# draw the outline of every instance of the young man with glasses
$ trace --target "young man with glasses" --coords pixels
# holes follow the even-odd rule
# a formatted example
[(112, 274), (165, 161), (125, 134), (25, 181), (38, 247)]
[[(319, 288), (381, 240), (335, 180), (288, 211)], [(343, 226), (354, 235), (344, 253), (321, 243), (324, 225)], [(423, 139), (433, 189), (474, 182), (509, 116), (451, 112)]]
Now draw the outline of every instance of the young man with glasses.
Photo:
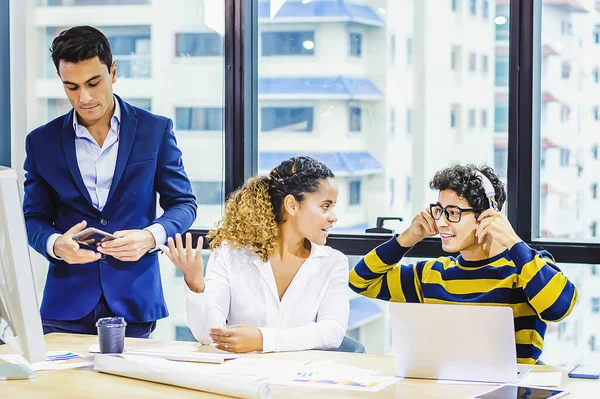
[[(431, 189), (439, 191), (438, 201), (416, 215), (409, 228), (367, 254), (350, 273), (350, 288), (364, 296), (395, 302), (441, 303), (450, 304), (479, 304), (509, 306), (513, 308), (518, 363), (537, 363), (543, 348), (543, 340), (548, 321), (560, 321), (571, 312), (577, 299), (577, 290), (557, 266), (549, 252), (533, 250), (520, 239), (505, 216), (500, 212), (506, 198), (504, 185), (489, 167), (477, 168), (473, 165), (456, 166), (437, 172), (430, 184)], [(441, 237), (443, 251), (460, 254), (456, 257), (449, 256), (405, 265), (398, 264), (411, 247), (425, 238), (437, 235)]]

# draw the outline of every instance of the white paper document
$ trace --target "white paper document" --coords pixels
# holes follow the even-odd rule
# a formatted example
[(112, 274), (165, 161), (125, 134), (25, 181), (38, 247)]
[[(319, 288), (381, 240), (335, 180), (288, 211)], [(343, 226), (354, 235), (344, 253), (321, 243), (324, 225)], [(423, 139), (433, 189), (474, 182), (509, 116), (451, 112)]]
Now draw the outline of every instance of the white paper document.
[(518, 385), (529, 386), (556, 387), (559, 387), (561, 383), (562, 379), (562, 372), (558, 371), (553, 372), (531, 372), (520, 381), (519, 381)]

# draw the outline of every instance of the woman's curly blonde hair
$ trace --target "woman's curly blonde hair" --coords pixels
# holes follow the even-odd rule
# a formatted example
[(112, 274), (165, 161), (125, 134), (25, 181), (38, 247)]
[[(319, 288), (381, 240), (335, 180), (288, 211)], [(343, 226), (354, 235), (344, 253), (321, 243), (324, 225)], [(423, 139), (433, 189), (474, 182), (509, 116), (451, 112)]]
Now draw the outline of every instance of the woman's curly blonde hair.
[(293, 195), (296, 200), (300, 202), (304, 201), (304, 194), (316, 191), (323, 180), (334, 176), (330, 169), (322, 163), (312, 158), (304, 156), (292, 158), (283, 162), (270, 172), (269, 176), (256, 177), (250, 178), (242, 187), (231, 194), (226, 203), (223, 217), (215, 230), (209, 232), (207, 237), (210, 241), (209, 245), (212, 250), (220, 245), (225, 241), (236, 248), (252, 249), (265, 263), (275, 250), (279, 234), (279, 225), (285, 222), (282, 208), (284, 198), (288, 195)]

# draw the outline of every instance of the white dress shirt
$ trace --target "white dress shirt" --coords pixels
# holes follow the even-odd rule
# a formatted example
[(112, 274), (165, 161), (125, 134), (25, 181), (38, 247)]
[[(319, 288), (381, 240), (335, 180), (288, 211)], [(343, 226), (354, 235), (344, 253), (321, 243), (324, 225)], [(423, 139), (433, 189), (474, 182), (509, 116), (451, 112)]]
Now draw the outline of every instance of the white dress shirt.
[(349, 316), (348, 260), (342, 253), (329, 247), (312, 244), (310, 255), (300, 267), (280, 301), (275, 279), (270, 262), (264, 262), (253, 250), (235, 249), (224, 243), (213, 251), (207, 265), (204, 293), (193, 293), (185, 283), (186, 297), (186, 321), (196, 339), (203, 344), (210, 344), (209, 329), (222, 327), (226, 325), (243, 324), (260, 328), (263, 338), (263, 352), (337, 348), (344, 338)]
[[(73, 127), (75, 133), (75, 141), (77, 162), (84, 183), (94, 206), (97, 210), (102, 211), (106, 203), (111, 186), (117, 159), (119, 137), (121, 121), (121, 111), (118, 99), (113, 96), (115, 105), (114, 113), (111, 119), (109, 133), (101, 147), (89, 132), (86, 127), (78, 123), (77, 114), (74, 110)], [(159, 245), (166, 243), (166, 231), (162, 225), (156, 223), (146, 228), (154, 237), (156, 245), (154, 249), (158, 249)], [(46, 245), (47, 253), (54, 258), (59, 259), (54, 253), (54, 244), (61, 234), (52, 234), (48, 239)]]

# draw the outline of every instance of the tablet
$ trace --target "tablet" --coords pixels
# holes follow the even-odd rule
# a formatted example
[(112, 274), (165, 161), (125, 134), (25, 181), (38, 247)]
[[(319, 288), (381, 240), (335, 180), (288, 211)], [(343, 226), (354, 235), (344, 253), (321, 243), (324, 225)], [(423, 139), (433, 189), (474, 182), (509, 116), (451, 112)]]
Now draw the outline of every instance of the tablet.
[(530, 387), (511, 385), (502, 385), (491, 390), (473, 397), (475, 399), (556, 399), (568, 394), (568, 391), (556, 388)]

